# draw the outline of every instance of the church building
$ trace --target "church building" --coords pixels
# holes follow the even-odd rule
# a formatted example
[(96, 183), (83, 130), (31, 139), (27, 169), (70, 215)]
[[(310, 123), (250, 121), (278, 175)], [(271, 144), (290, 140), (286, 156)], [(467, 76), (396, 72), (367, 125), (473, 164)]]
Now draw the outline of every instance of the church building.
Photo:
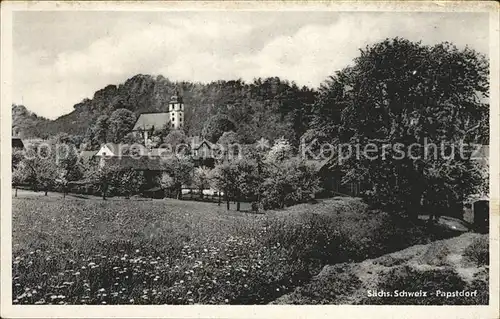
[(133, 131), (143, 135), (145, 145), (147, 145), (149, 134), (156, 129), (161, 129), (168, 125), (170, 128), (175, 130), (180, 129), (184, 126), (184, 104), (182, 98), (177, 94), (172, 96), (168, 105), (168, 112), (154, 113), (144, 113), (139, 116), (133, 128)]

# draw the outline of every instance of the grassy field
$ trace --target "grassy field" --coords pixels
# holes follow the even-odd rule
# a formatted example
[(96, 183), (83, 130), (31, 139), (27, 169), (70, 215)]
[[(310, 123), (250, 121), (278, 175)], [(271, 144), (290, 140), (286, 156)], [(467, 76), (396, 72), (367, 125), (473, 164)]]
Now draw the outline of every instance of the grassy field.
[(261, 304), (270, 302), (306, 283), (326, 265), (341, 262), (357, 261), (435, 239), (427, 230), (411, 225), (395, 225), (384, 213), (370, 210), (358, 199), (332, 199), (314, 204), (297, 205), (286, 210), (255, 214), (230, 211), (211, 203), (172, 200), (118, 199), (78, 198), (70, 195), (64, 199), (58, 194), (46, 197), (25, 192), (13, 199), (13, 303), (23, 304)]

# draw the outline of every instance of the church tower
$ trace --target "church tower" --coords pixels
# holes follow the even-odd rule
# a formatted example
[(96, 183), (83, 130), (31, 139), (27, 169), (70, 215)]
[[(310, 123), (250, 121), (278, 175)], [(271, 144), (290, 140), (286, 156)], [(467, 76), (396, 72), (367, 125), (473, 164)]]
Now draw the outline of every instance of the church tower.
[(169, 105), (170, 121), (171, 129), (181, 129), (184, 125), (184, 105), (182, 99), (177, 92), (176, 94), (172, 96)]

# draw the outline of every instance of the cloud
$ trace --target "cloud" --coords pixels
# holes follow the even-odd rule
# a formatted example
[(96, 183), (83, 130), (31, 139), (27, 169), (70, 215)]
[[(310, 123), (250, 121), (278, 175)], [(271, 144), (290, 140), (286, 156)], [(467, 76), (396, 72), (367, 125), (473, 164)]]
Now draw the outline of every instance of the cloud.
[[(200, 14), (171, 16), (167, 18), (158, 15), (149, 19), (132, 19), (128, 16), (119, 19), (99, 16), (105, 31), (93, 26), (83, 28), (81, 20), (75, 22), (79, 27), (73, 30), (67, 20), (68, 32), (56, 32), (60, 40), (51, 39), (47, 42), (35, 40), (30, 44), (29, 39), (19, 39), (20, 45), (14, 60), (14, 97), (16, 103), (22, 103), (39, 114), (52, 118), (71, 111), (73, 105), (88, 97), (92, 97), (94, 92), (108, 84), (119, 83), (136, 74), (161, 74), (173, 80), (182, 80), (208, 82), (213, 80), (242, 78), (249, 81), (256, 77), (278, 76), (296, 82), (300, 85), (317, 86), (330, 75), (351, 63), (360, 48), (388, 37), (400, 36), (430, 44), (448, 40), (460, 46), (470, 45), (483, 52), (487, 50), (487, 23), (479, 23), (477, 16), (465, 15), (421, 14), (336, 13), (329, 19), (324, 13), (317, 17), (294, 14), (294, 20), (286, 19), (284, 13), (274, 16), (268, 12), (260, 21), (258, 13), (240, 15)], [(47, 18), (46, 29), (65, 27)], [(82, 32), (75, 43), (69, 41), (73, 32)], [(30, 33), (19, 32), (18, 38), (28, 38)], [(88, 13), (84, 21), (89, 21)]]

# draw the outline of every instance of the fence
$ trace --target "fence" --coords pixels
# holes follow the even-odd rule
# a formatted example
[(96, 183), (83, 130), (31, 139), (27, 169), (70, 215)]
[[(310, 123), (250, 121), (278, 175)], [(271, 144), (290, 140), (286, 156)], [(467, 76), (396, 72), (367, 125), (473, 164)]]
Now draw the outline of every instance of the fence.
[(182, 192), (182, 199), (190, 200), (205, 201), (214, 202), (218, 202), (220, 199), (221, 203), (224, 199), (222, 193), (216, 192), (215, 191), (209, 192), (200, 192), (199, 190), (193, 189), (183, 189)]

